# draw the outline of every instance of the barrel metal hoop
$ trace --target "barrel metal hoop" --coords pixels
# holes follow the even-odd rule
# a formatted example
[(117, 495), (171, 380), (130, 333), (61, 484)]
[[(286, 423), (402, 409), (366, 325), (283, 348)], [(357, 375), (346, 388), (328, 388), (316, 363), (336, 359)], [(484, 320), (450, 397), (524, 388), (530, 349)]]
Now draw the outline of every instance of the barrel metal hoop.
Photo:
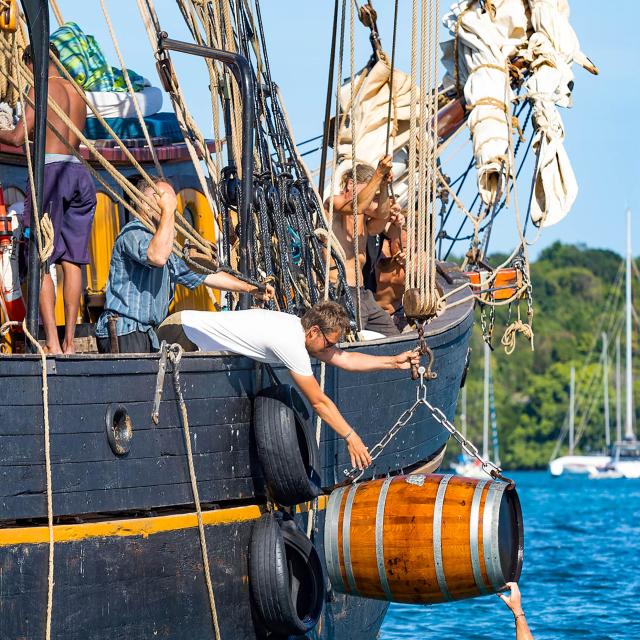
[(334, 589), (343, 593), (346, 591), (340, 568), (338, 542), (338, 532), (340, 507), (346, 487), (342, 487), (331, 494), (327, 508), (325, 524), (325, 553), (327, 568), (330, 580)]
[(448, 589), (444, 572), (442, 553), (442, 512), (445, 495), (448, 484), (453, 475), (449, 474), (443, 476), (438, 487), (435, 504), (433, 522), (434, 560), (437, 580), (443, 598), (448, 601), (453, 599)]
[(375, 542), (377, 567), (381, 585), (387, 599), (392, 601), (393, 597), (389, 586), (384, 559), (384, 517), (387, 495), (390, 484), (394, 478), (388, 476), (382, 485), (377, 504), (376, 515)]
[(486, 498), (483, 521), (483, 546), (485, 562), (487, 573), (491, 586), (494, 591), (498, 591), (504, 587), (505, 582), (501, 567), (499, 553), (499, 541), (498, 537), (500, 504), (503, 493), (507, 485), (503, 483), (494, 482), (490, 485)]
[(345, 506), (343, 522), (343, 552), (346, 576), (351, 595), (359, 595), (354, 577), (351, 559), (350, 542), (351, 516), (352, 508), (356, 492), (358, 488), (358, 484), (353, 484), (350, 488)]
[(485, 595), (490, 593), (485, 584), (482, 575), (480, 560), (479, 539), (479, 525), (480, 505), (484, 488), (488, 484), (488, 480), (480, 480), (476, 486), (473, 495), (470, 516), (470, 543), (472, 567), (475, 582), (481, 594)]

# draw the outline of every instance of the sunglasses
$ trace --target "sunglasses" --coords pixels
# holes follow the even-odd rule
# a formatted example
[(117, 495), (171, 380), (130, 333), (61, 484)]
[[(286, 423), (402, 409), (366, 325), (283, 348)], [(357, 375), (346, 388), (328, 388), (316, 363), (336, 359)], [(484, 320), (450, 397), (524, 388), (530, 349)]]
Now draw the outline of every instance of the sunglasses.
[(325, 350), (333, 347), (340, 341), (338, 340), (334, 342), (333, 342), (328, 339), (325, 333), (320, 326), (316, 325), (321, 334), (322, 334), (325, 344), (324, 348)]

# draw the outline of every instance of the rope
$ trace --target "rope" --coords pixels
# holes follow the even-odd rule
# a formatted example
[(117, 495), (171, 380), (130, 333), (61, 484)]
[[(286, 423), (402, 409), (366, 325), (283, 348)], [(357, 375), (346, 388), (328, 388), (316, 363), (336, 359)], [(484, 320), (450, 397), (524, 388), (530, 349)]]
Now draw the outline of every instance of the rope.
[[(408, 165), (407, 196), (407, 228), (406, 261), (407, 265), (415, 265), (415, 240), (416, 206), (416, 177), (417, 165), (416, 161), (417, 143), (416, 131), (417, 127), (416, 101), (417, 97), (417, 39), (418, 5), (417, 0), (412, 0), (411, 63), (410, 76), (411, 80), (410, 95), (410, 131)], [(415, 269), (408, 267), (405, 271), (405, 291), (415, 287)]]
[[(52, 99), (48, 97), (48, 104), (68, 127), (79, 137), (81, 142), (88, 148), (104, 168), (128, 194), (134, 202), (143, 202), (157, 211), (155, 203), (127, 181), (100, 153), (95, 147), (93, 141), (87, 139), (61, 109)], [(76, 92), (92, 111), (134, 167), (147, 181), (149, 185), (158, 193), (158, 189), (153, 183), (149, 175), (131, 153), (128, 148), (117, 135), (91, 102), (87, 98), (85, 94), (58, 59), (52, 55), (52, 59), (66, 80), (70, 82)], [(209, 243), (194, 230), (178, 211), (176, 219), (182, 234), (195, 242), (204, 249), (203, 243)], [(33, 76), (27, 67), (19, 61), (19, 67), (30, 85), (33, 86)], [(88, 164), (67, 141), (66, 143), (68, 147), (84, 164)], [(33, 107), (32, 101), (27, 97), (27, 101)], [(54, 127), (49, 124), (50, 130), (55, 131)], [(0, 67), (1, 71), (6, 74), (4, 68)], [(0, 41), (0, 52), (3, 46)]]
[(221, 636), (219, 627), (217, 610), (208, 557), (207, 545), (195, 469), (191, 444), (188, 414), (180, 383), (180, 369), (183, 350), (179, 344), (173, 344), (168, 348), (165, 343), (164, 347), (173, 366), (173, 382), (182, 422), (191, 484), (197, 516), (199, 535), (205, 579), (208, 593), (212, 622), (216, 640), (220, 640)]
[(120, 63), (124, 79), (129, 93), (132, 99), (135, 110), (154, 163), (154, 165), (159, 176), (164, 177), (164, 173), (161, 165), (158, 159), (157, 153), (141, 110), (136, 93), (133, 88), (127, 67), (121, 52), (116, 34), (113, 27), (107, 8), (105, 0), (99, 0), (113, 44)]
[[(518, 317), (518, 319), (509, 325), (506, 329), (501, 339), (501, 343), (505, 348), (505, 354), (510, 355), (515, 351), (517, 334), (520, 333), (529, 340), (533, 350), (534, 331), (529, 323), (525, 323)], [(518, 316), (520, 315), (519, 308), (518, 310)]]
[[(389, 94), (386, 135), (385, 155), (389, 154), (390, 140), (393, 131), (394, 140), (397, 133), (397, 110), (393, 86), (394, 76), (394, 71), (396, 52), (397, 28), (398, 18), (399, 0), (395, 0), (394, 5), (394, 12), (391, 61), (391, 67), (389, 79)], [(393, 121), (394, 123), (393, 130), (391, 129), (392, 109), (392, 105), (394, 108)], [(395, 150), (395, 140), (392, 148)]]
[(42, 395), (44, 430), (45, 468), (46, 480), (47, 508), (47, 519), (49, 539), (47, 593), (47, 605), (45, 635), (45, 640), (51, 640), (51, 633), (54, 583), (54, 539), (53, 516), (52, 481), (50, 441), (50, 430), (47, 367), (46, 354), (43, 348), (28, 330), (26, 319), (20, 323), (16, 321), (7, 321), (0, 328), (0, 336), (6, 335), (12, 326), (21, 326), (25, 336), (38, 351), (41, 359)]
[[(0, 30), (0, 39), (7, 50), (17, 47), (21, 56), (25, 46), (25, 39), (23, 30), (21, 28), (13, 32), (9, 32)], [(0, 101), (5, 102), (12, 107), (16, 106), (19, 97), (17, 87), (13, 86), (4, 76), (0, 80)], [(7, 53), (0, 52), (0, 66), (7, 71), (17, 83), (17, 77), (18, 70), (14, 60), (13, 56)], [(0, 10), (7, 8), (6, 0), (0, 0)]]
[[(352, 188), (353, 238), (354, 262), (356, 294), (356, 329), (359, 333), (362, 329), (361, 306), (361, 294), (360, 289), (362, 276), (361, 272), (359, 254), (358, 196), (356, 178), (357, 164), (356, 141), (355, 102), (355, 87), (354, 83), (355, 75), (355, 17), (356, 9), (355, 0), (350, 2), (350, 71), (351, 75), (350, 90), (350, 117), (352, 164)], [(337, 155), (337, 147), (333, 154)]]
[[(151, 207), (150, 216), (152, 220), (157, 219), (158, 213), (156, 203), (131, 184), (96, 148), (94, 142), (90, 140), (80, 131), (56, 102), (49, 97), (48, 105), (64, 123), (80, 140), (90, 151), (99, 163), (131, 199), (139, 205), (143, 202)], [(206, 255), (215, 255), (215, 246), (197, 233), (180, 213), (176, 211), (176, 225), (181, 234)], [(72, 145), (48, 122), (48, 126), (76, 157), (96, 175), (90, 165)], [(158, 188), (152, 183), (150, 178), (117, 136), (113, 132), (114, 138), (131, 158), (136, 169), (140, 170), (141, 175), (145, 176), (156, 193)], [(128, 210), (150, 230), (155, 232), (155, 227), (141, 214), (135, 208), (128, 206)], [(20, 70), (26, 77), (29, 84), (33, 85), (33, 76), (26, 66), (20, 64)], [(88, 105), (86, 97), (80, 88), (69, 76), (68, 78)], [(182, 257), (182, 251), (175, 242), (173, 251), (178, 257)], [(0, 71), (13, 83), (15, 83), (4, 68), (0, 66)], [(26, 95), (26, 101), (30, 106), (34, 107), (33, 101)], [(0, 40), (0, 51), (3, 51), (3, 44)], [(67, 71), (60, 65), (61, 70), (68, 75)], [(27, 155), (27, 164), (31, 163), (28, 153)], [(105, 121), (106, 129), (111, 129)], [(19, 88), (19, 83), (14, 84)]]
[[(35, 188), (35, 179), (30, 148), (30, 144), (27, 126), (23, 126), (25, 152), (32, 205), (32, 223), (36, 228), (36, 238), (39, 256), (41, 263), (44, 264), (52, 255), (54, 248), (54, 231), (52, 222), (48, 213), (44, 212), (42, 216), (38, 216), (38, 212)], [(13, 41), (12, 51), (14, 66), (17, 77), (17, 86), (20, 106), (23, 114), (26, 113), (25, 108), (23, 85), (21, 74), (19, 54), (17, 44), (17, 38), (14, 36)]]
[[(327, 230), (320, 228), (314, 230), (315, 235), (319, 237), (326, 236), (325, 275), (323, 299), (329, 301), (330, 271), (332, 250), (345, 265), (347, 260), (345, 251), (333, 232), (334, 212), (334, 196), (337, 167), (339, 128), (334, 123), (332, 160), (330, 186), (329, 207), (327, 225)], [(339, 106), (344, 50), (344, 37), (346, 6), (346, 0), (342, 0), (341, 15), (341, 27), (335, 95), (336, 111), (336, 123), (339, 115)], [(315, 522), (315, 517), (317, 510), (317, 498), (307, 518), (307, 537), (311, 536)], [(320, 388), (324, 394), (326, 381), (326, 362), (320, 362)], [(318, 414), (316, 420), (316, 444), (320, 444), (322, 420)], [(356, 316), (359, 317), (359, 309)]]
[[(417, 25), (417, 4), (414, 0), (412, 27), (411, 76), (412, 87), (410, 121), (409, 175), (408, 186), (407, 267), (405, 274), (405, 295), (404, 306), (406, 315), (412, 320), (432, 318), (443, 310), (443, 302), (439, 297), (436, 284), (436, 225), (438, 189), (438, 110), (437, 45), (439, 29), (439, 1), (435, 0), (421, 3), (420, 24), (420, 119), (415, 118), (415, 91), (418, 50)], [(415, 173), (417, 176), (417, 203), (416, 198)]]
[(59, 26), (63, 26), (65, 23), (61, 11), (57, 2), (57, 0), (49, 0), (49, 3)]

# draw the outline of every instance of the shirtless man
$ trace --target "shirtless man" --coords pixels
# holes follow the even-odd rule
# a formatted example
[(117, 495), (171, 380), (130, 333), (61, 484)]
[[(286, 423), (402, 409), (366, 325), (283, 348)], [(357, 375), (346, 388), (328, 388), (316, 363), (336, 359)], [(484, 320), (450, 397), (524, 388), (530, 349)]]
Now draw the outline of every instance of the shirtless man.
[[(74, 353), (74, 336), (82, 286), (82, 266), (89, 263), (88, 246), (96, 203), (96, 190), (91, 175), (75, 156), (70, 154), (69, 144), (73, 149), (78, 149), (80, 141), (52, 110), (47, 110), (47, 122), (67, 141), (68, 145), (58, 138), (51, 128), (47, 129), (45, 151), (44, 191), (43, 195), (44, 211), (49, 214), (54, 227), (54, 248), (49, 262), (62, 265), (64, 281), (63, 290), (65, 318), (65, 337), (61, 346), (58, 336), (55, 318), (55, 292), (53, 280), (47, 272), (43, 277), (40, 295), (40, 313), (46, 336), (46, 351), (51, 354)], [(54, 62), (50, 61), (48, 72), (48, 94), (69, 117), (79, 130), (83, 130), (86, 118), (86, 105), (69, 82), (61, 77)], [(17, 147), (24, 145), (24, 127), (31, 137), (34, 126), (35, 116), (33, 108), (27, 104), (23, 117), (12, 131), (0, 131), (0, 142)], [(31, 189), (29, 185), (26, 191), (24, 220), (25, 228), (29, 226), (31, 214)], [(24, 50), (23, 61), (33, 71), (31, 46)], [(50, 45), (51, 53), (58, 58), (58, 52), (54, 45)], [(33, 102), (35, 92), (31, 89), (28, 98)]]
[(404, 317), (400, 318), (394, 315), (402, 305), (402, 298), (405, 286), (405, 275), (406, 255), (404, 249), (406, 245), (406, 232), (403, 228), (405, 220), (404, 214), (394, 212), (391, 217), (381, 237), (381, 245), (379, 257), (375, 265), (376, 287), (375, 299), (380, 306), (395, 319), (396, 326), (401, 330), (406, 324)]
[[(387, 185), (391, 178), (392, 160), (390, 156), (383, 156), (374, 170), (371, 166), (357, 162), (355, 170), (349, 170), (342, 177), (342, 191), (333, 197), (334, 216), (333, 231), (345, 252), (346, 258), (345, 266), (347, 282), (354, 300), (357, 294), (356, 283), (356, 269), (360, 270), (360, 284), (361, 325), (363, 329), (375, 331), (385, 335), (397, 335), (398, 331), (389, 315), (377, 305), (371, 291), (363, 287), (362, 269), (366, 260), (366, 240), (368, 235), (375, 235), (383, 231), (391, 214), (391, 206), (388, 194)], [(357, 196), (358, 222), (358, 253), (357, 260), (354, 251), (353, 195), (354, 183)], [(329, 208), (329, 200), (325, 204), (325, 209)]]

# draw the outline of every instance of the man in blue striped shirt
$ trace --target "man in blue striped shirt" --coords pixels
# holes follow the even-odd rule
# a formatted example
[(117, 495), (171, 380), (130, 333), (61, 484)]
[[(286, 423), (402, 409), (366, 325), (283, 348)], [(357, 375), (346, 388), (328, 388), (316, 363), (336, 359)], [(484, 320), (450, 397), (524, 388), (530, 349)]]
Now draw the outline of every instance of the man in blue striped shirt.
[[(160, 196), (145, 182), (138, 187), (147, 197), (156, 199), (161, 212), (156, 231), (152, 233), (138, 219), (125, 225), (114, 243), (106, 292), (105, 308), (95, 327), (99, 353), (108, 353), (112, 351), (108, 326), (110, 317), (115, 317), (118, 351), (122, 353), (149, 353), (158, 350), (159, 344), (155, 329), (166, 317), (177, 283), (192, 289), (202, 285), (217, 289), (249, 293), (258, 299), (270, 300), (275, 292), (269, 284), (264, 292), (224, 271), (207, 275), (197, 274), (190, 270), (184, 261), (172, 253), (175, 231), (174, 227), (177, 198), (173, 188), (165, 179), (157, 179), (156, 184), (160, 192)], [(143, 205), (142, 213), (148, 215), (148, 205)]]

